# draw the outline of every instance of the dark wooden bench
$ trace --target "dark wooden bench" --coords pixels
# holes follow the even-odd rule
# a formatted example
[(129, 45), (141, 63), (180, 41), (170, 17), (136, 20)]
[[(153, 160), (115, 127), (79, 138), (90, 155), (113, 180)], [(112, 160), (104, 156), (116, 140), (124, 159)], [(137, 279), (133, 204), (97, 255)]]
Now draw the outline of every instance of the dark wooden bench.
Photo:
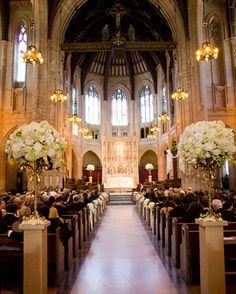
[(168, 213), (165, 216), (166, 220), (165, 218), (165, 236), (164, 241), (165, 239), (165, 244), (166, 252), (168, 256), (171, 256), (171, 244), (172, 228), (172, 217), (170, 217)]
[(157, 241), (159, 241), (161, 236), (160, 233), (160, 207), (157, 206), (156, 209), (156, 235)]
[(23, 285), (23, 242), (10, 239), (7, 234), (0, 234), (0, 292), (1, 294), (1, 290), (7, 290), (18, 289), (18, 291), (22, 293)]
[[(181, 252), (181, 256), (180, 260), (181, 262), (181, 266), (180, 270), (183, 277), (186, 281), (190, 283), (195, 282), (200, 282), (200, 259), (199, 236), (199, 228), (198, 224), (193, 223), (191, 224), (182, 224), (182, 237)], [(228, 275), (236, 274), (236, 222), (229, 222), (229, 225), (224, 227), (224, 236), (225, 270), (225, 274)]]
[(172, 226), (171, 245), (171, 256), (172, 262), (178, 269), (180, 266), (180, 245), (182, 241), (182, 225), (186, 223), (194, 223), (193, 221), (185, 220), (187, 219), (173, 217), (172, 220)]
[(73, 258), (76, 258), (79, 254), (79, 237), (78, 220), (78, 214), (69, 214), (65, 215), (62, 215), (62, 218), (65, 219), (70, 219), (71, 223), (72, 236), (73, 244)]

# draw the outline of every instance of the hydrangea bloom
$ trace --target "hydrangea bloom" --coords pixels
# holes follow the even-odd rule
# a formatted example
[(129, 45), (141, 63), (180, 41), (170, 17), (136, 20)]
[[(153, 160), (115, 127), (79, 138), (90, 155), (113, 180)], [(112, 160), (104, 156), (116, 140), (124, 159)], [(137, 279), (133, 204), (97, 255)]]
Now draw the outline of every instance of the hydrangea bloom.
[(191, 165), (197, 169), (214, 169), (223, 165), (225, 160), (232, 160), (236, 149), (234, 142), (234, 134), (232, 129), (226, 128), (224, 123), (221, 121), (200, 121), (185, 128), (183, 134), (181, 135), (178, 147), (179, 152), (182, 157), (187, 165)]
[(18, 165), (24, 167), (32, 167), (32, 163), (36, 165), (36, 169), (43, 165), (46, 168), (52, 167), (53, 168), (59, 168), (63, 162), (62, 158), (66, 145), (65, 139), (61, 138), (58, 132), (46, 121), (39, 122), (41, 123), (33, 122), (22, 126), (16, 129), (10, 136), (5, 145), (5, 152), (8, 153), (8, 158), (15, 160)]

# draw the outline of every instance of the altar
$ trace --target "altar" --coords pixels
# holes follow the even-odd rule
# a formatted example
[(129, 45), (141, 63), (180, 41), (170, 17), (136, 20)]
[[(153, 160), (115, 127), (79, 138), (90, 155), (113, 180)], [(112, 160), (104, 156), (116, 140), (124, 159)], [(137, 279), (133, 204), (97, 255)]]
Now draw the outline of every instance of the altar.
[(107, 180), (105, 184), (104, 182), (104, 187), (106, 190), (113, 191), (129, 191), (135, 188), (137, 186), (135, 186), (133, 177), (128, 175), (120, 175), (118, 176), (114, 175), (110, 175), (112, 176), (107, 176)]
[(102, 144), (103, 172), (103, 181), (104, 187), (106, 191), (132, 191), (132, 189), (136, 188), (138, 183), (138, 140), (136, 136), (128, 137), (118, 136), (116, 137), (107, 138), (103, 137)]

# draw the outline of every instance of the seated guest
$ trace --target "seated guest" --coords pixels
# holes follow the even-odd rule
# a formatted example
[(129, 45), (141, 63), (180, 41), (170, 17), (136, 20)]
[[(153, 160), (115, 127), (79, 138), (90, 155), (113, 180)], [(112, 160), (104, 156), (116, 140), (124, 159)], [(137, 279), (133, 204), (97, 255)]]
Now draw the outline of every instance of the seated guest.
[(90, 200), (89, 200), (87, 192), (84, 192), (83, 195), (84, 199), (84, 203), (86, 206), (89, 202), (90, 204)]
[(209, 210), (209, 205), (208, 196), (204, 195), (200, 200), (200, 204), (201, 204), (203, 208), (203, 212), (201, 213), (206, 214)]
[(219, 199), (213, 199), (212, 202), (212, 209), (213, 209), (215, 213), (220, 213), (222, 209), (223, 205), (221, 200)]
[(73, 203), (67, 206), (67, 210), (70, 211), (78, 211), (83, 210), (84, 206), (85, 207), (83, 195), (81, 194), (79, 195), (74, 195), (73, 198)]
[(236, 221), (235, 214), (233, 210), (233, 206), (231, 202), (228, 200), (227, 200), (223, 203), (223, 207), (220, 212), (221, 214), (222, 219), (223, 219), (227, 221)]
[(25, 217), (29, 217), (31, 213), (30, 207), (24, 206), (20, 208), (19, 212), (19, 216), (18, 220), (13, 223), (12, 228), (12, 232), (10, 234), (10, 238), (21, 241), (23, 241), (23, 230), (20, 229), (19, 226)]
[(55, 206), (53, 206), (57, 209), (58, 213), (58, 214), (61, 218), (61, 215), (65, 215), (67, 213), (67, 209), (65, 203), (64, 204), (63, 200), (61, 196), (58, 196), (55, 200)]
[(169, 212), (169, 216), (172, 217), (181, 217), (185, 216), (186, 210), (183, 204), (182, 205), (182, 201), (181, 197), (177, 196), (173, 199), (173, 201), (175, 205), (174, 209)]
[(2, 221), (2, 212), (0, 209), (0, 235), (2, 233), (6, 233), (8, 228), (7, 229), (7, 225)]
[(203, 208), (201, 204), (200, 205), (197, 201), (193, 201), (189, 206), (186, 211), (186, 216), (185, 214), (184, 219), (186, 219), (190, 221), (194, 221), (195, 219), (200, 217), (200, 216), (203, 212)]
[(18, 220), (17, 212), (17, 208), (18, 208), (16, 204), (14, 203), (9, 203), (6, 208), (7, 213), (3, 218), (3, 222), (8, 226), (12, 226), (13, 223)]
[(0, 201), (0, 209), (2, 213), (2, 217), (3, 216), (7, 214), (6, 209), (6, 201), (2, 199)]
[(91, 192), (91, 194), (89, 198), (89, 201), (92, 202), (92, 201), (97, 199), (99, 196), (98, 191), (95, 191)]
[(161, 207), (160, 213), (161, 215), (169, 213), (170, 211), (174, 209), (175, 205), (172, 201), (167, 200), (165, 201), (164, 202), (162, 209)]

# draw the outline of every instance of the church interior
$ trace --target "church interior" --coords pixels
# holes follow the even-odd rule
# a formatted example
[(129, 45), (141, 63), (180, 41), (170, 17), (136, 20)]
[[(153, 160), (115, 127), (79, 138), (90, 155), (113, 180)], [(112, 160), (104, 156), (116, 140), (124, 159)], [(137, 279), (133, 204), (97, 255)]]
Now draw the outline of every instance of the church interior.
[[(92, 278), (93, 286), (85, 279), (76, 280), (72, 290), (71, 284), (51, 288), (48, 293), (100, 293), (106, 294), (121, 293), (205, 293), (212, 294), (210, 288), (204, 292), (202, 286), (192, 286), (189, 276), (182, 282), (179, 272), (175, 272), (171, 278), (165, 274), (168, 265), (167, 257), (163, 258), (165, 250), (169, 259), (171, 248), (169, 231), (172, 223), (158, 214), (149, 213), (136, 193), (142, 193), (142, 188), (157, 195), (159, 189), (175, 191), (199, 191), (206, 188), (194, 169), (184, 166), (178, 151), (178, 143), (186, 127), (200, 121), (221, 121), (236, 133), (236, 0), (97, 0), (0, 0), (0, 202), (6, 196), (22, 195), (31, 190), (31, 182), (28, 174), (7, 156), (4, 146), (14, 131), (21, 126), (33, 122), (47, 121), (66, 140), (66, 148), (63, 157), (66, 165), (60, 170), (46, 168), (40, 180), (40, 189), (46, 191), (68, 191), (75, 195), (74, 191), (100, 191), (102, 203), (92, 217), (81, 215), (76, 216), (84, 234), (79, 234), (77, 247), (85, 252), (102, 247), (112, 233), (105, 225), (109, 222), (108, 217), (117, 225), (120, 213), (134, 231), (141, 219), (145, 228), (141, 233), (152, 249), (154, 243), (162, 257), (158, 257), (165, 265), (159, 278), (148, 288), (125, 286), (100, 290), (99, 282)], [(226, 161), (217, 170), (213, 185), (217, 191), (236, 192), (236, 169), (234, 163)], [(132, 224), (127, 203), (119, 213), (119, 205), (109, 206), (112, 195), (124, 195), (122, 202), (126, 202), (126, 196), (132, 194), (133, 210), (137, 210)], [(121, 222), (123, 232), (120, 237), (131, 241), (132, 232)], [(0, 293), (33, 293), (20, 289), (0, 289)], [(146, 274), (155, 279), (159, 272), (150, 265)], [(133, 256), (132, 273), (136, 274), (134, 264), (138, 267), (137, 275), (144, 274)], [(166, 285), (166, 292), (153, 291), (163, 280)], [(95, 261), (91, 260), (97, 278), (101, 274)], [(236, 280), (226, 290), (228, 294), (236, 290)], [(77, 269), (86, 266), (88, 261), (84, 255)], [(184, 227), (182, 232), (194, 231), (195, 227)], [(6, 252), (1, 251), (1, 239), (0, 235), (0, 257), (6, 258)], [(97, 257), (109, 261), (109, 253)], [(115, 249), (121, 239), (114, 239), (112, 243)], [(125, 254), (134, 255), (132, 247)], [(126, 262), (119, 268), (132, 266)], [(106, 238), (98, 232), (105, 230)], [(43, 288), (36, 293), (47, 293)], [(149, 254), (156, 257), (156, 250)], [(100, 236), (102, 241), (97, 241), (96, 236)], [(140, 244), (140, 250), (147, 251)], [(174, 268), (180, 259), (174, 261)], [(69, 258), (66, 262), (68, 270)]]

